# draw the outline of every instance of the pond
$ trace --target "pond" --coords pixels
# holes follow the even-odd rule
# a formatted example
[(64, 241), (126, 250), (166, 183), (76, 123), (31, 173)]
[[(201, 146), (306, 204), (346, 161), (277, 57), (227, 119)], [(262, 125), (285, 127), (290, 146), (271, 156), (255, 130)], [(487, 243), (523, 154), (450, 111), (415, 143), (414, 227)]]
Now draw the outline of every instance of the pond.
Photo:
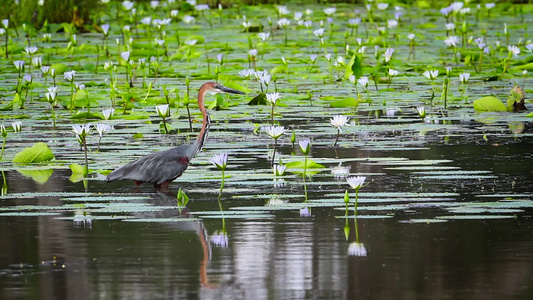
[[(349, 4), (299, 6), (291, 2), (286, 9), (268, 5), (205, 10), (180, 2), (171, 1), (160, 9), (137, 3), (138, 17), (165, 18), (178, 8), (180, 13), (164, 26), (167, 49), (152, 42), (158, 33), (157, 26), (134, 26), (128, 12), (105, 11), (105, 3), (95, 10), (95, 19), (111, 25), (107, 49), (100, 49), (104, 35), (96, 30), (77, 34), (75, 47), (68, 30), (54, 23), (52, 41), (39, 41), (38, 53), (50, 66), (77, 71), (72, 83), (57, 74), (58, 101), (53, 111), (45, 95), (53, 80), (29, 69), (29, 56), (23, 52), (27, 40), (10, 30), (10, 58), (0, 58), (2, 117), (8, 130), (0, 168), (3, 178), (0, 212), (0, 286), (2, 299), (341, 299), (433, 299), (438, 298), (529, 299), (533, 291), (533, 224), (532, 177), (533, 129), (528, 111), (482, 111), (472, 102), (487, 95), (502, 99), (503, 107), (514, 84), (529, 94), (533, 82), (526, 71), (533, 59), (526, 46), (531, 44), (526, 21), (532, 17), (532, 7), (501, 4), (489, 9), (471, 5), (471, 12), (453, 12), (453, 19), (445, 20), (438, 8), (410, 7), (367, 10), (363, 7)], [(186, 171), (165, 190), (126, 181), (105, 182), (107, 173), (137, 158), (197, 139), (202, 120), (196, 104), (196, 92), (205, 81), (214, 81), (248, 93), (244, 95), (206, 96), (212, 123), (207, 142)], [(460, 25), (464, 19), (471, 26), (467, 36), (483, 36), (490, 49), (485, 61), (454, 60), (454, 51), (478, 51), (472, 40), (464, 50), (445, 47), (446, 21)], [(46, 143), (55, 159), (35, 164), (13, 164), (16, 154), (38, 142)], [(85, 155), (71, 125), (100, 123), (114, 126), (101, 137), (94, 130), (86, 136), (88, 174), (83, 174)], [(12, 60), (26, 60), (25, 73), (33, 74), (33, 84), (21, 87)], [(238, 75), (243, 70), (254, 66), (270, 72), (270, 83)], [(501, 22), (506, 22), (511, 42), (523, 49), (516, 58), (506, 46)], [(369, 87), (354, 86), (345, 74), (360, 72), (369, 78)], [(367, 48), (360, 68), (351, 60), (358, 46), (357, 36)], [(266, 101), (262, 91), (282, 96), (275, 104), (247, 105), (252, 99)], [(223, 173), (209, 161), (215, 154), (228, 154), (227, 166)], [(263, 128), (275, 124), (287, 129), (275, 143)], [(133, 60), (154, 58), (149, 67), (126, 63), (122, 51), (128, 49)], [(365, 176), (364, 184), (357, 191), (346, 182), (351, 176)], [(154, 106), (169, 103), (171, 113), (162, 121)], [(358, 34), (350, 35), (349, 19), (362, 18)], [(336, 114), (350, 118), (338, 129), (329, 123)], [(413, 60), (407, 33), (416, 32), (416, 56)], [(283, 175), (273, 173), (272, 161), (288, 167)], [(399, 24), (378, 33), (400, 11)], [(256, 33), (260, 26), (271, 35), (264, 44)], [(433, 68), (441, 71), (432, 81), (421, 74)], [(14, 131), (6, 124), (20, 119), (22, 131)], [(465, 72), (472, 73), (466, 87), (457, 76)], [(395, 48), (392, 59), (384, 63), (385, 48)], [(276, 24), (278, 17), (290, 20), (287, 30)], [(104, 118), (101, 111), (116, 106), (112, 118)], [(312, 21), (310, 28), (293, 17), (300, 10), (302, 20)], [(298, 143), (310, 139), (308, 156)], [(377, 60), (373, 57), (374, 46), (379, 44), (382, 52)], [(105, 61), (113, 62), (118, 69), (103, 70)], [(393, 67), (401, 73), (391, 78), (385, 72)], [(323, 43), (313, 31), (324, 27)], [(186, 104), (189, 96), (192, 121), (190, 125)], [(126, 83), (128, 71), (134, 78), (132, 88)], [(259, 51), (255, 58), (248, 55), (251, 47)], [(74, 83), (84, 83), (85, 89), (74, 88)], [(418, 114), (417, 107), (425, 107), (425, 115)], [(131, 33), (124, 32), (123, 25), (130, 25)], [(204, 15), (212, 18), (212, 30)], [(329, 62), (324, 53), (334, 55)], [(195, 22), (185, 21), (194, 14)], [(184, 44), (197, 38), (197, 44)]]

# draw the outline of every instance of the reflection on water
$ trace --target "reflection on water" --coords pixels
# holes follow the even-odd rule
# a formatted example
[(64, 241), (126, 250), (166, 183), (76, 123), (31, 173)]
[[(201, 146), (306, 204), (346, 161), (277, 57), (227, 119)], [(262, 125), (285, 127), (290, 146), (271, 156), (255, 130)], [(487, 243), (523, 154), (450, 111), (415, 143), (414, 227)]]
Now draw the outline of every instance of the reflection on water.
[[(97, 219), (99, 214), (81, 208), (62, 214), (74, 220), (58, 220), (53, 216), (23, 217), (0, 217), (1, 244), (0, 249), (0, 274), (1, 298), (155, 299), (219, 298), (226, 299), (327, 299), (470, 298), (476, 294), (481, 299), (528, 299), (533, 291), (533, 238), (531, 208), (517, 214), (517, 219), (485, 220), (456, 220), (440, 223), (409, 223), (410, 219), (431, 218), (443, 212), (438, 206), (419, 204), (386, 213), (390, 218), (363, 218), (372, 212), (361, 210), (359, 218), (344, 219), (344, 211), (326, 207), (312, 207), (305, 204), (295, 209), (274, 211), (272, 218), (259, 219), (237, 218), (208, 218), (173, 223), (135, 222)], [(388, 174), (368, 176), (370, 183), (364, 187), (364, 193), (401, 191), (416, 192), (455, 192), (454, 201), (481, 201), (476, 195), (530, 193), (531, 144), (430, 147), (423, 151), (395, 152), (394, 156), (412, 160), (421, 159), (453, 160), (453, 166), (464, 171), (488, 171), (498, 175), (486, 180), (423, 180), (412, 170), (393, 169), (390, 165), (360, 161), (335, 162), (327, 165), (331, 171), (315, 175), (307, 181), (308, 203), (329, 197), (333, 193), (343, 194), (349, 187), (342, 178), (351, 172), (363, 174)], [(231, 208), (239, 206), (275, 207), (305, 201), (304, 185), (293, 185), (298, 178), (287, 179), (284, 185), (250, 181), (249, 197), (232, 197), (244, 193), (235, 187), (238, 183), (228, 178), (221, 200), (225, 211), (232, 212)], [(55, 170), (45, 185), (16, 172), (6, 172), (9, 192), (2, 201), (2, 207), (16, 205), (42, 205), (61, 206), (66, 202), (60, 196), (50, 197), (14, 198), (8, 196), (20, 192), (45, 192), (84, 191), (84, 182), (69, 182), (70, 172)], [(138, 218), (188, 218), (191, 212), (218, 211), (218, 181), (177, 182), (191, 199), (186, 209), (159, 210), (118, 214)], [(127, 182), (110, 184), (92, 180), (87, 187), (89, 192), (112, 192), (149, 197), (125, 203), (143, 203), (154, 206), (176, 206), (176, 195), (154, 192), (151, 188), (139, 189)], [(342, 148), (314, 147), (313, 157), (365, 157), (369, 153)], [(251, 160), (239, 168), (252, 170), (264, 162)], [(359, 209), (371, 207), (360, 195)], [(252, 198), (265, 193), (273, 196), (262, 200)], [(280, 152), (292, 151), (281, 147)]]

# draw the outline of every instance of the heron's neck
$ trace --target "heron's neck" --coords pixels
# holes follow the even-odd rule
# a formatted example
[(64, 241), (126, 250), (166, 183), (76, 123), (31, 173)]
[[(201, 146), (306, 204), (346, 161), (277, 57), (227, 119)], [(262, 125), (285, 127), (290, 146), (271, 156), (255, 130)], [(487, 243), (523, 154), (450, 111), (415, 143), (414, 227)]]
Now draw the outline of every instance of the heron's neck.
[(204, 104), (204, 98), (208, 90), (205, 85), (200, 88), (198, 96), (198, 105), (200, 110), (202, 114), (203, 120), (201, 129), (196, 142), (195, 141), (196, 148), (196, 152), (195, 150), (194, 156), (196, 156), (198, 152), (202, 149), (204, 144), (207, 139), (208, 134), (210, 125), (210, 118)]

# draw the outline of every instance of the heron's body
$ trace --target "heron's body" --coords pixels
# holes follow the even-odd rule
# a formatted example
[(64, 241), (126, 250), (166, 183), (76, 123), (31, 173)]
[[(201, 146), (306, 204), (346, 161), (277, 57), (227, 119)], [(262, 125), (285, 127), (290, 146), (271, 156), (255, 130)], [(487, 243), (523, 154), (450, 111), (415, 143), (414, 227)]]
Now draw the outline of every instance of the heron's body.
[(167, 188), (169, 184), (183, 173), (188, 167), (190, 162), (202, 148), (208, 134), (210, 122), (209, 115), (204, 106), (204, 98), (206, 93), (211, 92), (223, 92), (227, 93), (244, 94), (242, 92), (228, 88), (212, 82), (207, 82), (200, 88), (198, 96), (198, 105), (203, 117), (202, 128), (196, 141), (192, 144), (181, 145), (176, 147), (144, 156), (117, 169), (110, 173), (107, 177), (107, 181), (122, 180), (132, 180), (138, 185), (144, 183), (153, 183), (154, 187)]

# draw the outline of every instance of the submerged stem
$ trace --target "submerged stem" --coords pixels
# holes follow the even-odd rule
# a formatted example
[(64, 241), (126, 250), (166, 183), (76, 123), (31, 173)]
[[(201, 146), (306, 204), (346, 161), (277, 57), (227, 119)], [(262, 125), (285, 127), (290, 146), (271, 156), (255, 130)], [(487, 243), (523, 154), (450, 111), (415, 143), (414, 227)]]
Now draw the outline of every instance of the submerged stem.
[(338, 140), (340, 135), (340, 128), (338, 128), (338, 129), (335, 141), (333, 147), (336, 147), (337, 145)]
[(273, 154), (271, 164), (272, 167), (274, 164), (275, 157), (277, 146), (277, 139), (275, 139)]
[(4, 151), (5, 149), (6, 137), (4, 137), (3, 140), (2, 147), (0, 155), (0, 160), (4, 159), (3, 158)]
[(85, 178), (88, 174), (88, 160), (87, 151), (88, 153), (86, 141), (86, 136), (83, 136), (84, 155), (85, 159), (84, 174), (83, 174)]

